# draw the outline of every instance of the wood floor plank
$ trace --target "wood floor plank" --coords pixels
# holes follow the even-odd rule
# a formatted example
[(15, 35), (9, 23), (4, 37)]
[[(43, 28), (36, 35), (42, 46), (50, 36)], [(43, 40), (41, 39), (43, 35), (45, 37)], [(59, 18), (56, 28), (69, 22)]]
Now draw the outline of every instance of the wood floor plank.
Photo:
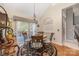
[(58, 56), (79, 56), (79, 50), (73, 49), (65, 46), (61, 46), (56, 44), (54, 44), (57, 49), (58, 53)]

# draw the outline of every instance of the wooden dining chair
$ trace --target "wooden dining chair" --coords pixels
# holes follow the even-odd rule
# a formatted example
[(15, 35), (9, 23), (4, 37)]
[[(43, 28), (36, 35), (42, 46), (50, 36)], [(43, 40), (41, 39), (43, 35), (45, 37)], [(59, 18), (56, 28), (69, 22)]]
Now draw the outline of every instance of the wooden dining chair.
[(54, 33), (51, 33), (50, 36), (50, 41), (51, 43)]
[(42, 47), (43, 45), (43, 36), (41, 35), (42, 36), (37, 35), (39, 36), (34, 36), (30, 37), (32, 38), (31, 42), (31, 46), (32, 48), (36, 48), (37, 49)]

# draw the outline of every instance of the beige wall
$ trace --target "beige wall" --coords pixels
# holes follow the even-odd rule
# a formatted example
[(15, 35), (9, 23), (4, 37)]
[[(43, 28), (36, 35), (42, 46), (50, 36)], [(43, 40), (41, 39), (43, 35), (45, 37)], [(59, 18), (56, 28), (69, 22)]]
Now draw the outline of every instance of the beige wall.
[[(40, 21), (39, 24), (40, 24), (39, 31), (45, 31), (44, 27), (46, 26), (44, 26), (45, 20), (45, 19), (49, 17), (50, 18), (52, 19), (51, 23), (52, 22), (54, 23), (50, 25), (50, 26), (52, 30), (51, 32), (54, 32), (56, 34), (54, 36), (55, 40), (52, 40), (55, 42), (61, 45), (62, 45), (62, 9), (70, 6), (74, 4), (68, 3), (62, 3), (64, 4), (60, 3), (62, 4), (58, 4), (54, 6), (51, 5), (48, 9), (46, 12), (45, 10), (45, 12), (42, 17), (41, 17), (39, 21)], [(59, 29), (59, 31), (56, 30)], [(46, 28), (48, 28), (47, 26)], [(50, 20), (50, 19), (49, 18), (49, 20)], [(48, 31), (49, 33), (49, 30)]]
[[(56, 34), (54, 36), (55, 40), (52, 40), (55, 42), (61, 45), (62, 45), (62, 9), (70, 6), (74, 4), (68, 3), (67, 4), (65, 3), (61, 4), (63, 3), (59, 4), (58, 4), (54, 6), (52, 5), (50, 5), (43, 15), (39, 20), (39, 22), (40, 26), (38, 30), (41, 31), (54, 32)], [(46, 19), (51, 20), (52, 23), (48, 25), (50, 26), (46, 26), (46, 28), (51, 27), (51, 30), (47, 29), (49, 30), (46, 29), (45, 31), (45, 23)], [(14, 13), (8, 12), (10, 11), (6, 9), (8, 13), (10, 19), (11, 18), (12, 20)], [(17, 16), (25, 17), (25, 15), (18, 14), (16, 13)], [(68, 47), (71, 47), (73, 45), (71, 44), (66, 43), (71, 46)], [(59, 29), (59, 31), (56, 30)], [(42, 10), (42, 9), (41, 8), (41, 10)]]

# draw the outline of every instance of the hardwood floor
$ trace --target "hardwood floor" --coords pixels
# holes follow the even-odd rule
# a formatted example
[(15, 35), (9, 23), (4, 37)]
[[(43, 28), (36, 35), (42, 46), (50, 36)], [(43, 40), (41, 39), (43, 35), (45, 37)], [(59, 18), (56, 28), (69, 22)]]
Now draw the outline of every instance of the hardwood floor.
[(57, 49), (58, 55), (59, 56), (79, 56), (79, 50), (76, 50), (65, 46), (61, 46), (56, 44), (54, 44)]

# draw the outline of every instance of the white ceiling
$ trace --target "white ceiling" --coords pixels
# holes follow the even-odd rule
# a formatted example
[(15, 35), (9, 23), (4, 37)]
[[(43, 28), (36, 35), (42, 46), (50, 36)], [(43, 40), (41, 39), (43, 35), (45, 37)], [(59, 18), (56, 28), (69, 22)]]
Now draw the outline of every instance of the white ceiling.
[[(7, 11), (9, 15), (11, 15), (16, 16), (14, 15), (18, 16), (27, 17), (28, 18), (29, 17), (33, 17), (34, 9), (34, 4), (32, 3), (1, 3), (0, 5), (2, 5)], [(45, 11), (50, 5), (50, 4), (46, 3), (36, 3), (35, 6), (35, 12), (37, 17), (41, 17)], [(52, 4), (52, 5), (56, 5), (54, 4)]]

